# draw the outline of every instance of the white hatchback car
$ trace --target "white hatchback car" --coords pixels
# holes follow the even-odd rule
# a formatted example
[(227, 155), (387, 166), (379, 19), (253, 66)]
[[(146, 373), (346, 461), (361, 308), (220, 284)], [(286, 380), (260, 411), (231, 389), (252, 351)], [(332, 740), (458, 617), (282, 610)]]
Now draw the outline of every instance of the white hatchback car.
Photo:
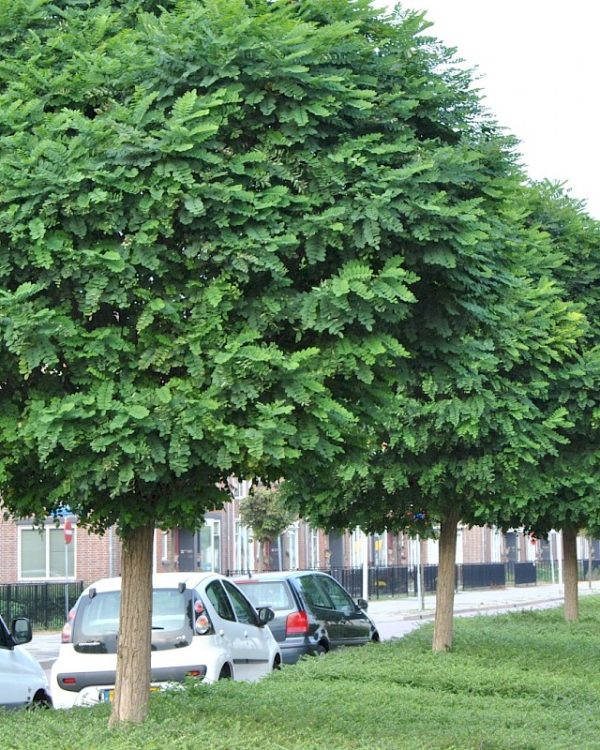
[(48, 682), (45, 674), (39, 663), (21, 646), (32, 640), (31, 624), (26, 617), (18, 617), (13, 620), (10, 631), (0, 616), (0, 706), (9, 708), (26, 707), (50, 707), (51, 703)]
[[(151, 681), (156, 688), (183, 681), (189, 675), (209, 683), (224, 678), (255, 680), (279, 667), (281, 660), (280, 650), (267, 624), (273, 617), (273, 610), (266, 607), (255, 609), (238, 587), (225, 577), (216, 573), (170, 573), (154, 575), (153, 583)], [(51, 673), (51, 691), (54, 707), (61, 708), (93, 704), (112, 700), (116, 674), (121, 578), (101, 579), (84, 590), (71, 612), (63, 633), (62, 643)]]

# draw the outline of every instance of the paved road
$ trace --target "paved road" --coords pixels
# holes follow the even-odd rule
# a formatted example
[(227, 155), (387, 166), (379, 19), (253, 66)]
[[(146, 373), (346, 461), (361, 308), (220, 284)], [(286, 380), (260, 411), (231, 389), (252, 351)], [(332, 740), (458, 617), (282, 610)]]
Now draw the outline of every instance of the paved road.
[[(480, 614), (494, 614), (510, 610), (536, 609), (560, 606), (563, 600), (563, 586), (556, 584), (465, 591), (456, 592), (454, 612), (458, 616), (466, 616)], [(378, 626), (382, 640), (400, 637), (413, 630), (423, 622), (431, 620), (435, 614), (435, 595), (426, 595), (423, 610), (415, 597), (407, 597), (392, 599), (371, 600), (369, 604), (369, 612)], [(25, 646), (45, 668), (49, 668), (57, 656), (60, 643), (60, 632), (36, 632), (32, 642)], [(579, 595), (600, 594), (600, 582), (593, 582), (592, 589), (586, 581), (579, 584)]]

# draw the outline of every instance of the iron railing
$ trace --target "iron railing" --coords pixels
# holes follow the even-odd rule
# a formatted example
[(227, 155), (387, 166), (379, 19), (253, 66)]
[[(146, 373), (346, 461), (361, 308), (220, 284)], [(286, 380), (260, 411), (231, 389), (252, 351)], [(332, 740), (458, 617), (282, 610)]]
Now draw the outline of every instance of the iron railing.
[(71, 581), (67, 583), (48, 582), (0, 584), (0, 613), (7, 624), (16, 616), (25, 616), (30, 619), (34, 628), (45, 629), (60, 629), (64, 624), (68, 610), (75, 602), (84, 589), (83, 581)]
[[(500, 588), (508, 586), (529, 585), (558, 582), (559, 571), (557, 562), (543, 561), (469, 564), (456, 564), (456, 590), (471, 590), (481, 588)], [(419, 590), (418, 579), (418, 567), (414, 564), (400, 566), (370, 566), (368, 572), (368, 597), (376, 599), (381, 597), (416, 596)], [(363, 596), (363, 567), (353, 567), (331, 566), (315, 569), (329, 574), (342, 584), (353, 597)], [(434, 593), (437, 587), (438, 565), (422, 565), (422, 585), (425, 593)], [(581, 559), (578, 563), (579, 580), (588, 580), (589, 562)], [(592, 562), (592, 576), (595, 581), (600, 578), (600, 560)], [(252, 576), (254, 571), (227, 571), (227, 576), (240, 577)]]

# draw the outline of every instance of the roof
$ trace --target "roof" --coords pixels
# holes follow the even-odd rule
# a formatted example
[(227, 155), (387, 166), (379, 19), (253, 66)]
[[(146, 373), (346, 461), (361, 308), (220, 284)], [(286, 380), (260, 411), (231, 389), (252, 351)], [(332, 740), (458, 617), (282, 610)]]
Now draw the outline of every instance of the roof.
[[(185, 583), (187, 588), (194, 588), (204, 580), (208, 578), (225, 578), (221, 574), (210, 572), (182, 572), (172, 573), (162, 573), (153, 575), (152, 580), (153, 588), (177, 588), (181, 583)], [(88, 586), (83, 593), (87, 593), (91, 588), (95, 588), (97, 592), (117, 591), (121, 589), (122, 581), (121, 577), (99, 579)]]

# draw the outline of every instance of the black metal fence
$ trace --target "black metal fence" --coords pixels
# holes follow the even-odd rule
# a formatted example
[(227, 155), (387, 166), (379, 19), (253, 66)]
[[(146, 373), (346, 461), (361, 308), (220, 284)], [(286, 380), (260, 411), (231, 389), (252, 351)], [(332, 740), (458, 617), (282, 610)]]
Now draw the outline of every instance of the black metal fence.
[[(558, 564), (547, 561), (499, 563), (465, 564), (456, 564), (456, 590), (467, 590), (558, 582), (559, 571)], [(370, 567), (368, 571), (368, 584), (369, 598), (403, 596), (416, 596), (419, 590), (418, 579), (418, 566), (380, 566)], [(331, 575), (346, 588), (353, 597), (363, 596), (363, 567), (332, 567), (318, 569)], [(437, 587), (438, 565), (422, 565), (422, 585), (425, 593), (434, 593)], [(579, 560), (578, 566), (580, 580), (588, 580), (589, 564), (587, 560)], [(600, 562), (594, 560), (592, 566), (592, 577), (596, 580), (600, 578)], [(248, 571), (227, 571), (228, 575), (241, 577), (253, 574)]]
[(35, 628), (44, 629), (60, 629), (64, 624), (68, 608), (72, 607), (83, 590), (84, 586), (82, 580), (66, 583), (47, 582), (31, 583), (0, 584), (0, 613), (7, 624), (16, 616), (25, 616), (29, 618)]

